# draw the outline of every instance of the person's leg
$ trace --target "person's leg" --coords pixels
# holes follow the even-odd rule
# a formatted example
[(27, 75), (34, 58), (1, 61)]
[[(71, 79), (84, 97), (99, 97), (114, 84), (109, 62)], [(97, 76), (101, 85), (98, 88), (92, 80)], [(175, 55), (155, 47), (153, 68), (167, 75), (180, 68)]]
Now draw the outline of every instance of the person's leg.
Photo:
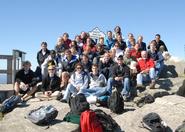
[(43, 97), (47, 98), (46, 97), (43, 93), (44, 92), (36, 92), (35, 94), (35, 98), (39, 98), (39, 99)]
[(15, 95), (19, 95), (20, 87), (20, 83), (16, 82), (15, 83), (14, 85)]
[(151, 68), (149, 72), (149, 76), (151, 80), (151, 83), (149, 87), (150, 87), (150, 89), (156, 88), (155, 87), (155, 77), (156, 79), (155, 69), (153, 68)]
[(51, 94), (51, 98), (55, 100), (59, 97), (60, 97), (61, 94), (60, 91), (56, 91)]
[(96, 92), (92, 89), (79, 89), (81, 90), (77, 93), (81, 93), (84, 94), (87, 98), (89, 96), (94, 92)]
[(109, 94), (113, 93), (112, 92), (112, 88), (113, 84), (114, 81), (112, 77), (110, 79), (109, 77), (107, 84), (106, 89)]
[(76, 88), (71, 84), (69, 83), (64, 94), (64, 98), (63, 96), (62, 100), (67, 100), (65, 101), (69, 100), (70, 94), (71, 93), (77, 93), (78, 92)]
[(162, 71), (164, 67), (164, 62), (162, 62), (164, 61), (160, 62), (157, 69), (158, 69), (158, 73), (157, 71), (156, 73), (157, 78), (159, 78)]
[(143, 76), (140, 72), (138, 75), (137, 73), (137, 80), (136, 78), (137, 82), (137, 85), (143, 85)]
[(22, 100), (24, 100), (28, 97), (32, 95), (34, 93), (36, 93), (34, 92), (38, 89), (37, 88), (36, 86), (32, 87), (31, 87), (29, 91), (22, 97)]
[(129, 78), (125, 78), (123, 81), (123, 88), (121, 92), (121, 94), (126, 96), (127, 97), (131, 96), (130, 95), (130, 79)]
[(93, 88), (94, 92), (91, 94), (98, 97), (104, 95), (107, 91), (107, 87), (95, 87)]
[(156, 75), (155, 72), (155, 68), (150, 68), (149, 75), (151, 80), (155, 80)]

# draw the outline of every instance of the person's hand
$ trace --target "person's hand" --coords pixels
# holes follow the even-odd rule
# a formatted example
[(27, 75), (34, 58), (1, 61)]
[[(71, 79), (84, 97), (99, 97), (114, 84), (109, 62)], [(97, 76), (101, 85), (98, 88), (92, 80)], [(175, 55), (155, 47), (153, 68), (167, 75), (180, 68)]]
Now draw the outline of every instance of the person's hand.
[(148, 74), (149, 72), (149, 70), (147, 69), (140, 72), (143, 74)]
[(118, 81), (119, 81), (119, 77), (115, 77), (115, 80)]
[(77, 91), (80, 91), (80, 87), (78, 87), (80, 86), (76, 87)]

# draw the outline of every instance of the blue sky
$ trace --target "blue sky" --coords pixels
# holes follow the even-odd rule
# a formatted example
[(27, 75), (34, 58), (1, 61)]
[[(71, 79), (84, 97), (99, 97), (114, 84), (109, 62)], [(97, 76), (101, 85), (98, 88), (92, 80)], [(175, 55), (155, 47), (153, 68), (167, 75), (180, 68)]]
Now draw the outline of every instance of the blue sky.
[(65, 32), (69, 33), (71, 39), (82, 31), (91, 31), (95, 27), (99, 27), (103, 31), (113, 30), (116, 25), (118, 25), (122, 28), (122, 32), (125, 38), (127, 38), (127, 34), (131, 32), (136, 38), (140, 34), (144, 36), (144, 41), (147, 43), (153, 39), (156, 33), (161, 34), (162, 39), (166, 44), (171, 54), (178, 57), (183, 58), (185, 57), (185, 39), (184, 41), (185, 33), (185, 1), (183, 0), (139, 0), (88, 0), (1, 0), (0, 3), (0, 54), (12, 54), (12, 49), (17, 49), (27, 52), (26, 59), (32, 61), (33, 68), (37, 65), (36, 60), (36, 55), (40, 48), (40, 43), (44, 41), (48, 42), (48, 48), (52, 50), (56, 42), (57, 38)]

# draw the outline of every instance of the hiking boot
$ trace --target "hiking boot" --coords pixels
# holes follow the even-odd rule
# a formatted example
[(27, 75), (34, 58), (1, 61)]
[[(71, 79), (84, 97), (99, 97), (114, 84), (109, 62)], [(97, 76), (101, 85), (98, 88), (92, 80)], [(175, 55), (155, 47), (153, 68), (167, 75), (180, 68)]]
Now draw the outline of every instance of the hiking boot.
[(155, 89), (155, 81), (152, 81), (150, 85), (149, 86), (150, 89)]
[(128, 102), (129, 100), (129, 96), (122, 95), (124, 96), (122, 96), (124, 101), (124, 102)]

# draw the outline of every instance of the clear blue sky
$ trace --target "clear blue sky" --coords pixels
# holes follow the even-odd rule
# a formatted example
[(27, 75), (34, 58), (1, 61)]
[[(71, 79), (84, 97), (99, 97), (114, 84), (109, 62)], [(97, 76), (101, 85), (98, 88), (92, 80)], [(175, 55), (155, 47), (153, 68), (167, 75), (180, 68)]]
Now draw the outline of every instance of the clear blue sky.
[(90, 0), (20, 0), (1, 0), (0, 3), (0, 54), (12, 54), (12, 49), (17, 49), (27, 52), (26, 59), (31, 61), (33, 65), (33, 69), (37, 65), (36, 60), (36, 55), (40, 47), (40, 43), (44, 41), (48, 42), (48, 48), (52, 49), (56, 43), (57, 38), (65, 32), (69, 33), (71, 39), (73, 39), (74, 35), (78, 34), (82, 31), (89, 31), (98, 26), (102, 31), (113, 30), (116, 25), (119, 25), (122, 29), (123, 36), (127, 38), (127, 33), (132, 32), (136, 38), (140, 34), (144, 36), (144, 41), (147, 43), (153, 39), (156, 33), (161, 34), (162, 39), (166, 44), (171, 54), (178, 57), (183, 58), (185, 57), (184, 47), (185, 43), (185, 0)]

